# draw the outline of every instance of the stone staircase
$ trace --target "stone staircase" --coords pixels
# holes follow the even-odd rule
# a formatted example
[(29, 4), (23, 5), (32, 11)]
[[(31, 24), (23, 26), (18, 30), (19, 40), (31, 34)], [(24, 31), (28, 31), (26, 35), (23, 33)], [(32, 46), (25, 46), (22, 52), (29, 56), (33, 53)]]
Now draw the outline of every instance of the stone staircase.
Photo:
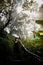
[[(27, 50), (24, 46), (20, 40), (19, 42), (14, 45), (14, 52), (13, 59), (12, 63), (16, 64), (20, 63), (23, 64), (21, 63), (26, 64), (36, 64), (39, 63), (37, 64), (43, 63), (43, 59), (41, 58), (39, 58), (41, 57)], [(20, 45), (23, 52), (23, 56), (22, 58), (22, 55), (20, 55), (19, 47)], [(24, 57), (24, 60), (23, 58)]]

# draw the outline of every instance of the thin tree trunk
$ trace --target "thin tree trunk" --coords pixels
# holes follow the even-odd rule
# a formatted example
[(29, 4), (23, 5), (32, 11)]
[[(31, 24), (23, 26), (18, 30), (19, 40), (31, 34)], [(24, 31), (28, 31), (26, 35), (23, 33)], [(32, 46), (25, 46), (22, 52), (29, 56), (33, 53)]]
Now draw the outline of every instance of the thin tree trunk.
[(11, 11), (9, 11), (9, 17), (8, 21), (0, 31), (3, 31), (6, 26), (7, 28), (8, 23), (9, 25), (11, 15)]

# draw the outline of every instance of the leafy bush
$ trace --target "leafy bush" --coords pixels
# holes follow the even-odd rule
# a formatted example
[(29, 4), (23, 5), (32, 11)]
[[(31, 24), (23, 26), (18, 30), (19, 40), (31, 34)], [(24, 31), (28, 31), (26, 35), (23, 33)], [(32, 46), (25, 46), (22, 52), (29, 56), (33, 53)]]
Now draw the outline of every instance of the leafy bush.
[(43, 20), (36, 20), (36, 23), (42, 25), (43, 25)]
[(14, 41), (13, 37), (7, 34), (7, 33), (3, 31), (1, 32), (0, 33), (0, 61), (6, 61), (7, 63), (11, 61), (12, 60), (13, 50)]
[(38, 51), (41, 52), (39, 51), (43, 50), (43, 40), (39, 39), (29, 40), (23, 40), (22, 38), (22, 41), (25, 47), (29, 50), (35, 53)]

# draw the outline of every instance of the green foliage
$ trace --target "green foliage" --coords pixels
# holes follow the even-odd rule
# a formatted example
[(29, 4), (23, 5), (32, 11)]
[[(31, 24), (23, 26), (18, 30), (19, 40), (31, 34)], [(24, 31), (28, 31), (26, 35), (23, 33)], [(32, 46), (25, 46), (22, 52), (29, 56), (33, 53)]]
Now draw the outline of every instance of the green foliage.
[(0, 39), (1, 37), (4, 41), (5, 38), (6, 41), (7, 39), (11, 48), (12, 48), (14, 42), (14, 38), (8, 34), (6, 34), (8, 33), (3, 31), (1, 32), (0, 33)]
[[(32, 52), (37, 53), (37, 51), (42, 53), (43, 55), (43, 29), (42, 31), (38, 31), (38, 32), (33, 31), (34, 35), (38, 37), (40, 39), (35, 39), (30, 41), (32, 42), (28, 41), (30, 42), (26, 43), (31, 45), (31, 48), (28, 47), (29, 50), (30, 48)], [(41, 25), (43, 28), (43, 20), (36, 20), (36, 23)], [(32, 45), (31, 44), (33, 44), (33, 48)]]
[(22, 39), (22, 41), (25, 47), (29, 50), (35, 53), (37, 53), (38, 50), (39, 52), (43, 50), (43, 40), (39, 39), (30, 40), (26, 40)]
[(32, 31), (34, 34), (35, 35), (39, 37), (40, 37), (40, 36), (39, 32)]
[(43, 20), (36, 20), (36, 23), (42, 25), (43, 25)]
[(7, 61), (5, 62), (10, 62), (12, 60), (13, 50), (14, 41), (13, 37), (7, 34), (7, 33), (3, 31), (1, 32), (0, 33), (0, 60)]
[(42, 31), (37, 32), (33, 31), (34, 35), (38, 37), (39, 37), (39, 39), (43, 40), (43, 35), (40, 35), (40, 34)]

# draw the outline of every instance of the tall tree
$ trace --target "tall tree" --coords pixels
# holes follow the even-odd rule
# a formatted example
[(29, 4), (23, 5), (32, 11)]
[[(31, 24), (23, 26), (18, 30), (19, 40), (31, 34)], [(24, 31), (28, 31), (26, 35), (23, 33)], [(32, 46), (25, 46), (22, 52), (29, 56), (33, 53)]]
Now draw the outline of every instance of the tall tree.
[[(11, 4), (11, 0), (7, 0), (7, 2), (4, 0), (0, 0), (0, 18), (3, 18), (1, 19), (0, 20), (1, 21), (4, 17), (5, 15), (7, 19), (6, 21), (8, 22), (5, 22), (4, 26), (0, 29), (0, 31), (4, 30), (5, 26), (6, 28), (9, 23), (11, 18), (12, 8), (13, 10), (13, 3), (14, 5), (13, 1)], [(4, 22), (3, 20), (2, 24)], [(3, 5), (3, 3), (4, 3), (4, 4)], [(1, 16), (1, 14), (2, 14), (2, 15)]]

